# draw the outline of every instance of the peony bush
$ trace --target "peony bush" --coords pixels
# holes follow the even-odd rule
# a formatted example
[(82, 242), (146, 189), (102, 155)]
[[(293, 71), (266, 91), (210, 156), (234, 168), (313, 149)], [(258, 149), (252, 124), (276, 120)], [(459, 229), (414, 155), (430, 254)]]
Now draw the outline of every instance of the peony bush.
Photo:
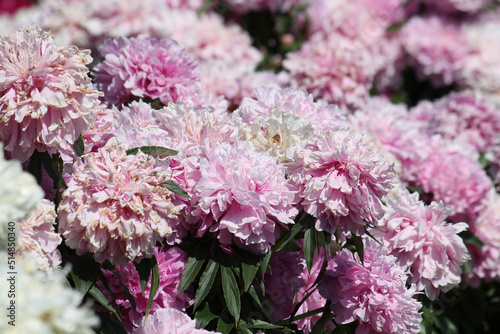
[(497, 1), (359, 0), (348, 1), (298, 0), (267, 1), (211, 0), (70, 0), (0, 1), (0, 229), (1, 307), (8, 312), (0, 323), (0, 333), (134, 334), (198, 333), (411, 334), (500, 333), (497, 316), (500, 312), (500, 66), (500, 5)]

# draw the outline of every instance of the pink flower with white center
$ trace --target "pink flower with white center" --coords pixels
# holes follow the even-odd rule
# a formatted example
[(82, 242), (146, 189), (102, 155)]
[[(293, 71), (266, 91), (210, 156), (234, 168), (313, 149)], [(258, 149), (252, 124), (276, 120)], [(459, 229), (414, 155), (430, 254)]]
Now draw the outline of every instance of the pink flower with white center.
[(163, 238), (173, 233), (168, 223), (176, 220), (180, 209), (174, 204), (178, 195), (174, 194), (162, 184), (171, 180), (171, 172), (168, 167), (168, 162), (164, 162), (140, 152), (134, 155), (127, 155), (124, 149), (114, 140), (110, 140), (105, 146), (92, 153), (85, 154), (82, 161), (78, 161), (74, 164), (72, 177), (68, 182), (68, 189), (63, 192), (59, 209), (59, 230), (66, 239), (66, 244), (80, 255), (90, 252), (99, 263), (109, 259), (110, 263), (121, 265), (129, 260), (138, 261), (153, 254), (158, 237)]
[(419, 310), (422, 306), (414, 297), (417, 290), (413, 284), (408, 290), (406, 283), (408, 276), (407, 272), (396, 263), (396, 258), (385, 254), (380, 246), (372, 239), (364, 238), (364, 263), (362, 264), (357, 254), (352, 254), (348, 249), (343, 249), (330, 261), (324, 276), (319, 284), (319, 291), (321, 295), (332, 302), (331, 308), (335, 316), (335, 321), (340, 324), (359, 322), (355, 333), (379, 333), (402, 334), (419, 333), (422, 316)]
[(286, 180), (284, 168), (277, 164), (276, 160), (267, 153), (253, 150), (249, 144), (238, 140), (232, 147), (229, 143), (222, 143), (215, 146), (206, 148), (200, 162), (201, 177), (194, 189), (194, 200), (198, 203), (192, 214), (200, 219), (199, 235), (208, 229), (212, 232), (218, 232), (218, 238), (222, 244), (235, 244), (256, 253), (264, 253), (268, 251), (288, 224), (292, 224), (298, 210), (292, 205), (296, 203), (296, 189)]
[(466, 244), (472, 256), (472, 265), (471, 272), (464, 275), (464, 279), (467, 284), (473, 286), (478, 287), (482, 280), (486, 282), (500, 281), (500, 199), (497, 193), (493, 192), (486, 198), (487, 204), (485, 209), (479, 217), (470, 224), (470, 231), (483, 242), (483, 246), (478, 246), (471, 244)]
[(28, 253), (33, 254), (36, 261), (36, 265), (38, 269), (47, 271), (50, 269), (58, 267), (61, 263), (61, 255), (57, 247), (62, 241), (61, 236), (55, 232), (56, 217), (55, 204), (43, 198), (37, 205), (28, 217), (18, 222), (19, 234), (17, 254), (22, 256)]
[(292, 307), (296, 294), (300, 288), (304, 286), (304, 280), (300, 277), (304, 269), (305, 262), (303, 262), (299, 252), (279, 252), (273, 254), (270, 260), (268, 270), (264, 276), (264, 280), (266, 295), (269, 299), (271, 316), (274, 321), (284, 320), (289, 315), (286, 311)]
[(292, 87), (305, 89), (317, 99), (322, 99), (328, 102), (354, 109), (364, 106), (368, 97), (377, 69), (373, 60), (374, 55), (362, 42), (345, 37), (338, 33), (333, 32), (326, 37), (319, 33), (312, 35), (302, 46), (300, 50), (289, 53), (283, 64), (286, 70), (290, 71)]
[(210, 331), (203, 329), (196, 329), (196, 321), (192, 319), (186, 314), (179, 310), (170, 307), (166, 307), (157, 310), (155, 313), (142, 321), (143, 324), (132, 332), (134, 334), (206, 334), (210, 333), (221, 334), (217, 332)]
[(300, 205), (308, 213), (317, 218), (316, 225), (317, 230), (335, 233), (340, 240), (344, 240), (345, 234), (349, 232), (359, 235), (364, 234), (365, 226), (377, 224), (378, 219), (383, 216), (383, 211), (381, 199), (393, 186), (395, 174), (393, 166), (384, 160), (381, 154), (372, 148), (361, 143), (361, 137), (360, 133), (350, 134), (348, 129), (319, 135), (313, 137), (302, 152), (298, 152), (300, 167), (290, 177), (291, 181), (299, 186), (301, 199)]
[[(108, 270), (102, 269), (109, 285), (112, 295), (112, 297), (101, 282), (98, 283), (100, 289), (110, 302), (114, 300), (125, 320), (125, 327), (128, 332), (142, 325), (141, 318), (145, 316), (151, 289), (151, 276), (149, 279), (143, 295), (142, 291), (139, 274), (135, 266), (132, 262), (127, 262), (125, 265), (115, 267), (116, 272), (120, 275), (121, 279)], [(158, 266), (160, 280), (158, 289), (151, 305), (151, 314), (161, 309), (168, 307), (180, 310), (189, 307), (194, 301), (192, 291), (189, 289), (176, 295), (178, 290), (181, 277), (188, 257), (186, 253), (177, 247), (167, 248), (169, 249), (156, 248), (154, 252)], [(134, 298), (136, 305), (134, 309), (129, 300), (124, 293), (123, 285), (127, 287), (129, 292)]]
[(401, 40), (405, 50), (409, 56), (409, 62), (416, 70), (417, 74), (420, 79), (430, 79), (435, 86), (449, 85), (458, 81), (460, 73), (462, 72), (468, 52), (466, 39), (461, 24), (457, 21), (438, 16), (423, 17), (413, 16), (402, 29), (401, 34)]
[(417, 177), (417, 185), (420, 185), (426, 193), (432, 194), (432, 200), (438, 202), (443, 201), (445, 205), (451, 206), (453, 210), (449, 218), (450, 221), (455, 222), (467, 221), (477, 218), (484, 209), (485, 204), (483, 200), (489, 192), (493, 189), (493, 185), (490, 179), (479, 163), (477, 158), (471, 157), (459, 151), (455, 151), (450, 146), (445, 144), (441, 141), (436, 141), (428, 147), (429, 157), (425, 160), (421, 162)]
[(88, 70), (87, 66), (92, 60), (88, 50), (82, 51), (75, 47), (64, 47), (56, 45), (50, 33), (42, 31), (39, 27), (33, 27), (18, 31), (15, 36), (0, 38), (0, 75), (3, 79), (0, 83), (0, 139), (6, 143), (4, 149), (12, 153), (13, 157), (25, 162), (35, 150), (48, 152), (52, 154), (62, 151), (71, 151), (71, 146), (79, 136), (93, 124), (95, 109), (101, 108), (98, 98), (100, 93), (94, 89), (87, 74)]
[(233, 119), (246, 125), (251, 126), (259, 115), (266, 118), (271, 116), (274, 110), (284, 114), (292, 113), (309, 121), (316, 130), (322, 131), (343, 129), (349, 126), (345, 119), (344, 112), (340, 110), (337, 106), (318, 102), (314, 102), (313, 96), (302, 89), (286, 88), (282, 88), (273, 84), (257, 87), (253, 92), (254, 98), (247, 97), (243, 98), (240, 107), (233, 112)]
[(462, 239), (458, 234), (469, 227), (466, 223), (449, 224), (445, 220), (452, 210), (441, 202), (433, 202), (428, 206), (418, 199), (418, 193), (411, 194), (405, 190), (398, 199), (387, 199), (386, 215), (382, 218), (380, 227), (385, 233), (373, 230), (374, 235), (380, 240), (384, 240), (384, 249), (397, 258), (398, 263), (403, 267), (409, 268), (411, 274), (410, 283), (415, 284), (418, 291), (425, 290), (426, 295), (432, 300), (436, 299), (441, 291), (447, 292), (460, 282), (462, 272), (460, 266), (470, 259), (469, 255)]
[(101, 46), (100, 50), (105, 59), (95, 67), (94, 74), (98, 87), (104, 91), (106, 99), (112, 104), (119, 105), (135, 98), (144, 98), (159, 99), (164, 103), (181, 101), (188, 96), (201, 90), (197, 65), (195, 61), (185, 53), (183, 48), (174, 41), (170, 40), (159, 40), (142, 35), (136, 38), (130, 38), (120, 37), (107, 41)]

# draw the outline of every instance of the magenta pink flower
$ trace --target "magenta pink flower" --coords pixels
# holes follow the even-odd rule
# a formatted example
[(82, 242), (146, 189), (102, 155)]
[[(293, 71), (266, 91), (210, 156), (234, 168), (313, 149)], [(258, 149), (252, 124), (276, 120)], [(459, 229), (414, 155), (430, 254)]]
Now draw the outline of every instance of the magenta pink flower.
[(291, 314), (287, 311), (293, 306), (295, 297), (299, 289), (304, 286), (304, 280), (300, 277), (304, 269), (305, 263), (301, 257), (299, 252), (279, 252), (273, 254), (270, 260), (268, 270), (264, 276), (264, 280), (266, 295), (269, 298), (271, 315), (274, 321), (282, 320)]
[(142, 35), (136, 38), (119, 37), (105, 42), (100, 49), (105, 59), (93, 70), (99, 88), (104, 91), (106, 99), (111, 103), (117, 105), (127, 102), (135, 98), (144, 98), (159, 99), (164, 103), (181, 101), (187, 96), (200, 90), (199, 76), (196, 62), (185, 53), (183, 49), (175, 41), (159, 40)]
[(351, 323), (355, 321), (359, 323), (356, 333), (389, 333), (393, 334), (412, 333), (419, 333), (422, 316), (419, 311), (422, 305), (414, 298), (416, 290), (414, 285), (407, 289), (406, 284), (408, 273), (396, 263), (396, 257), (384, 254), (381, 247), (374, 241), (370, 239), (365, 239), (364, 254), (364, 264), (361, 263), (357, 254), (353, 255), (349, 250), (344, 249), (338, 253), (329, 264), (329, 267), (319, 284), (319, 291), (321, 295), (332, 302), (331, 307), (335, 317), (335, 322), (341, 324)]
[(427, 0), (422, 1), (428, 6), (433, 9), (437, 10), (446, 14), (451, 14), (462, 13), (473, 14), (477, 12), (486, 8), (490, 1), (488, 0), (443, 0), (439, 1)]
[(500, 132), (500, 109), (496, 107), (494, 103), (485, 97), (471, 91), (465, 91), (448, 95), (433, 103), (425, 101), (420, 103), (414, 108), (410, 110), (412, 117), (420, 121), (425, 122), (428, 135), (438, 134), (447, 139), (453, 139), (457, 138), (472, 146), (477, 150), (481, 152), (485, 152), (494, 145), (494, 142)]
[[(140, 319), (145, 316), (148, 303), (151, 286), (151, 277), (149, 280), (143, 295), (140, 283), (140, 277), (133, 262), (127, 262), (125, 265), (115, 267), (116, 272), (120, 275), (121, 280), (111, 271), (103, 269), (103, 272), (107, 280), (113, 296), (111, 297), (103, 284), (99, 281), (99, 288), (111, 302), (113, 297), (121, 313), (124, 317), (126, 330), (129, 331), (142, 325)], [(180, 310), (190, 306), (194, 302), (192, 294), (189, 289), (179, 294), (177, 294), (181, 277), (188, 257), (186, 253), (177, 247), (173, 247), (166, 249), (156, 248), (154, 252), (158, 265), (160, 280), (159, 287), (151, 305), (151, 314), (160, 309), (168, 307)], [(123, 285), (127, 287), (130, 293), (134, 298), (136, 305), (135, 309), (123, 292)]]
[(99, 263), (108, 260), (114, 264), (123, 264), (129, 260), (139, 260), (152, 254), (158, 237), (164, 238), (173, 232), (168, 223), (176, 220), (180, 210), (185, 204), (176, 200), (177, 196), (161, 184), (171, 179), (168, 162), (163, 162), (140, 152), (135, 155), (126, 155), (125, 149), (114, 140), (110, 140), (104, 147), (100, 148), (94, 153), (89, 153), (83, 156), (84, 161), (78, 161), (74, 164), (72, 177), (68, 184), (68, 189), (64, 191), (59, 208), (59, 229), (65, 238), (68, 246), (76, 250), (79, 255), (90, 252)]
[(361, 107), (366, 103), (377, 69), (371, 51), (360, 41), (347, 38), (337, 33), (332, 33), (327, 36), (318, 33), (312, 36), (304, 43), (299, 51), (289, 53), (283, 64), (286, 70), (290, 72), (292, 77), (291, 82), (293, 87), (305, 89), (317, 99), (355, 109)]
[(418, 199), (418, 193), (409, 194), (405, 189), (397, 199), (388, 199), (386, 214), (382, 220), (385, 223), (381, 227), (385, 233), (373, 231), (374, 235), (380, 240), (384, 240), (384, 247), (390, 255), (395, 256), (402, 267), (409, 268), (411, 274), (410, 283), (415, 284), (418, 291), (425, 290), (426, 295), (432, 300), (436, 299), (441, 291), (448, 291), (461, 281), (462, 272), (460, 266), (470, 258), (462, 239), (457, 234), (469, 228), (466, 223), (449, 224), (445, 220), (452, 211), (450, 207), (445, 207), (443, 203), (432, 202), (428, 207)]
[(23, 8), (31, 6), (34, 4), (33, 1), (29, 0), (0, 0), (0, 13), (2, 14), (4, 13), (13, 14), (20, 9)]
[(199, 167), (201, 177), (194, 189), (194, 200), (198, 203), (192, 214), (201, 220), (199, 235), (208, 229), (212, 232), (218, 232), (218, 238), (222, 244), (234, 244), (257, 253), (264, 253), (268, 251), (288, 224), (292, 224), (298, 211), (293, 205), (296, 201), (296, 192), (293, 186), (286, 181), (284, 167), (277, 164), (276, 160), (267, 153), (254, 151), (248, 143), (237, 140), (232, 147), (229, 143), (222, 143), (215, 146), (206, 148)]
[(142, 325), (131, 333), (136, 334), (196, 334), (221, 333), (206, 330), (204, 329), (196, 329), (196, 322), (186, 314), (179, 310), (169, 307), (165, 307), (157, 310), (154, 314), (149, 316), (147, 320), (141, 321)]
[(88, 51), (81, 51), (74, 47), (62, 47), (55, 44), (52, 36), (38, 27), (33, 27), (17, 32), (15, 36), (0, 38), (0, 75), (3, 79), (0, 83), (0, 139), (6, 143), (4, 149), (12, 153), (14, 158), (25, 161), (31, 156), (34, 150), (47, 151), (52, 154), (62, 151), (72, 151), (71, 146), (81, 133), (92, 125), (95, 111), (101, 108), (98, 98), (100, 94), (92, 88), (86, 65), (92, 61)]
[(425, 17), (413, 16), (402, 30), (401, 40), (405, 49), (409, 56), (409, 62), (416, 70), (417, 74), (420, 79), (430, 79), (435, 86), (449, 85), (458, 81), (459, 75), (462, 71), (467, 55), (467, 44), (464, 33), (461, 26), (458, 22), (444, 17), (436, 16)]
[(362, 235), (367, 224), (375, 225), (377, 221), (383, 214), (381, 199), (393, 186), (395, 174), (393, 167), (385, 161), (380, 153), (372, 148), (361, 143), (361, 137), (360, 133), (350, 134), (348, 130), (343, 130), (315, 136), (311, 139), (303, 151), (298, 153), (302, 165), (291, 177), (291, 181), (299, 186), (301, 199), (301, 205), (306, 212), (317, 218), (316, 229), (336, 233), (342, 241), (346, 233), (351, 232), (358, 235)]
[(253, 93), (254, 98), (247, 97), (243, 99), (240, 107), (233, 112), (233, 119), (241, 122), (246, 125), (251, 126), (258, 116), (269, 117), (275, 109), (283, 114), (292, 113), (309, 121), (316, 130), (324, 131), (328, 129), (335, 130), (348, 127), (348, 123), (345, 120), (344, 112), (334, 105), (328, 105), (317, 102), (314, 102), (313, 96), (302, 89), (286, 88), (282, 88), (276, 85), (271, 84), (256, 88)]
[(57, 247), (62, 241), (61, 235), (55, 232), (56, 217), (55, 204), (43, 198), (26, 218), (18, 222), (19, 234), (17, 254), (22, 256), (29, 253), (33, 254), (36, 261), (36, 265), (38, 269), (47, 271), (47, 270), (58, 267), (61, 263), (61, 255)]

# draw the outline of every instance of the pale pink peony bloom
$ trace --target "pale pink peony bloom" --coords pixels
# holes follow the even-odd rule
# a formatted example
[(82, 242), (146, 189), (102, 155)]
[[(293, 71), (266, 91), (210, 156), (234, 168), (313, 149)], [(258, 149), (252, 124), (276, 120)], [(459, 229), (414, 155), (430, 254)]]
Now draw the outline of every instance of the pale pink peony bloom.
[(100, 148), (94, 153), (89, 153), (83, 156), (84, 161), (78, 161), (74, 164), (72, 178), (68, 182), (68, 189), (64, 191), (59, 208), (59, 230), (65, 238), (68, 246), (76, 250), (79, 255), (90, 252), (99, 263), (108, 260), (114, 264), (123, 264), (130, 260), (138, 261), (153, 254), (155, 245), (158, 237), (164, 238), (172, 233), (169, 223), (177, 220), (180, 208), (176, 206), (178, 196), (161, 184), (171, 179), (171, 172), (168, 167), (168, 163), (139, 152), (135, 155), (126, 155), (125, 149), (114, 140), (110, 140), (104, 147)]
[(52, 36), (38, 27), (32, 27), (18, 31), (15, 36), (0, 38), (0, 76), (4, 78), (0, 84), (0, 139), (6, 143), (5, 150), (12, 152), (14, 158), (25, 161), (31, 156), (35, 149), (39, 151), (46, 151), (52, 154), (62, 151), (72, 150), (71, 146), (78, 137), (93, 124), (95, 110), (101, 108), (98, 98), (100, 93), (92, 88), (86, 65), (92, 61), (88, 50), (82, 52), (75, 47), (62, 47), (55, 44)]
[(232, 146), (228, 143), (222, 143), (212, 147), (206, 147), (199, 168), (201, 176), (194, 190), (197, 205), (192, 214), (202, 220), (197, 233), (201, 234), (208, 229), (212, 232), (218, 232), (218, 238), (222, 244), (235, 244), (256, 253), (264, 253), (268, 251), (288, 224), (292, 224), (298, 210), (292, 205), (296, 203), (296, 189), (285, 179), (285, 172), (282, 166), (278, 165), (276, 160), (267, 153), (255, 151), (247, 142), (238, 141)]
[(291, 73), (291, 83), (293, 87), (305, 89), (317, 99), (321, 99), (327, 102), (350, 108), (356, 108), (364, 106), (368, 97), (377, 69), (376, 63), (373, 59), (375, 55), (362, 42), (348, 38), (338, 33), (334, 32), (326, 36), (318, 33), (311, 36), (302, 46), (300, 50), (289, 53), (283, 63), (285, 69)]
[(477, 287), (480, 285), (481, 281), (487, 282), (500, 281), (500, 199), (497, 193), (493, 192), (487, 197), (487, 206), (480, 216), (470, 224), (470, 231), (483, 242), (483, 246), (478, 246), (471, 244), (466, 244), (472, 257), (472, 265), (471, 272), (465, 273), (464, 278), (466, 284)]
[(438, 134), (447, 139), (458, 139), (472, 146), (480, 152), (485, 152), (494, 145), (494, 142), (500, 132), (500, 109), (486, 97), (471, 91), (464, 91), (462, 92), (452, 93), (435, 102), (423, 101), (410, 110), (411, 117), (416, 119), (426, 124), (426, 132), (430, 135)]
[(385, 160), (395, 163), (395, 169), (400, 179), (405, 182), (415, 181), (421, 161), (429, 157), (426, 148), (431, 140), (424, 132), (425, 123), (412, 119), (408, 113), (407, 107), (402, 104), (395, 105), (385, 98), (377, 97), (372, 97), (365, 108), (358, 110), (348, 118), (353, 128), (359, 131), (364, 131), (363, 142), (369, 145), (376, 147), (384, 156)]
[[(132, 262), (128, 262), (122, 266), (118, 266), (114, 269), (120, 276), (120, 278), (110, 271), (103, 269), (104, 276), (105, 276), (112, 294), (111, 297), (108, 291), (100, 281), (98, 284), (100, 289), (110, 302), (114, 300), (124, 318), (125, 329), (130, 332), (133, 329), (138, 327), (142, 324), (141, 318), (145, 316), (151, 289), (151, 276), (149, 279), (143, 295), (138, 271)], [(176, 247), (166, 249), (156, 248), (154, 253), (158, 266), (160, 280), (158, 289), (151, 305), (151, 314), (163, 308), (169, 307), (180, 310), (183, 310), (193, 304), (194, 301), (192, 291), (189, 289), (178, 294), (177, 293), (182, 275), (188, 256), (184, 251)], [(127, 287), (129, 292), (134, 298), (136, 305), (135, 309), (125, 295), (123, 286)]]
[(462, 26), (459, 21), (455, 21), (446, 17), (434, 16), (424, 17), (414, 16), (405, 25), (402, 29), (401, 38), (404, 48), (408, 55), (409, 62), (414, 68), (419, 79), (423, 80), (428, 79), (436, 86), (450, 85), (458, 81), (468, 54), (466, 38)]
[(392, 165), (385, 161), (380, 153), (371, 147), (361, 143), (361, 133), (350, 134), (348, 130), (327, 133), (313, 137), (306, 146), (304, 150), (298, 153), (301, 164), (290, 178), (293, 183), (299, 185), (301, 200), (300, 205), (308, 213), (317, 218), (316, 225), (317, 230), (336, 233), (339, 240), (344, 240), (346, 233), (351, 232), (358, 235), (364, 234), (365, 227), (377, 224), (377, 220), (382, 217), (383, 213), (381, 198), (393, 187), (395, 173)]
[(283, 320), (291, 314), (287, 311), (293, 306), (296, 295), (299, 289), (304, 286), (305, 282), (301, 277), (305, 264), (299, 252), (279, 252), (273, 254), (270, 260), (268, 269), (264, 277), (264, 282), (266, 295), (269, 299), (270, 303), (269, 307), (273, 321)]
[(397, 199), (387, 199), (386, 213), (379, 226), (385, 233), (373, 230), (373, 235), (383, 242), (388, 253), (396, 257), (399, 264), (403, 267), (408, 268), (411, 274), (409, 282), (416, 285), (418, 291), (425, 290), (426, 295), (432, 300), (436, 299), (441, 291), (446, 292), (461, 282), (461, 276), (462, 272), (460, 267), (470, 258), (462, 238), (457, 235), (469, 227), (466, 223), (449, 224), (445, 220), (452, 210), (441, 202), (433, 202), (429, 205), (425, 205), (419, 198), (418, 192), (410, 194), (405, 188)]
[(396, 263), (396, 257), (384, 254), (382, 248), (372, 239), (364, 238), (364, 263), (362, 264), (357, 254), (352, 254), (347, 248), (340, 251), (330, 262), (326, 272), (319, 284), (319, 291), (321, 295), (332, 302), (331, 307), (337, 323), (342, 324), (358, 322), (356, 333), (389, 333), (393, 334), (414, 333), (419, 333), (422, 316), (419, 310), (423, 305), (414, 298), (416, 291), (415, 286), (405, 287), (408, 276), (406, 271)]
[(26, 218), (18, 222), (19, 234), (17, 254), (21, 256), (30, 253), (34, 256), (35, 264), (38, 269), (46, 271), (58, 267), (61, 263), (61, 255), (57, 247), (62, 241), (61, 235), (55, 232), (56, 217), (55, 204), (43, 198)]
[(144, 98), (159, 99), (164, 103), (181, 101), (188, 96), (197, 92), (201, 89), (198, 72), (197, 63), (190, 57), (185, 52), (175, 41), (159, 40), (142, 35), (136, 38), (129, 38), (121, 37), (107, 41), (101, 46), (100, 50), (105, 59), (95, 67), (94, 74), (98, 87), (104, 91), (106, 99), (112, 104), (117, 105), (128, 102), (135, 98)]
[(428, 147), (429, 157), (421, 162), (418, 172), (416, 185), (421, 186), (426, 193), (432, 194), (432, 200), (438, 202), (443, 201), (445, 205), (451, 206), (453, 210), (449, 218), (450, 221), (454, 222), (469, 221), (478, 217), (484, 209), (485, 204), (483, 200), (486, 196), (493, 188), (492, 182), (478, 161), (477, 157), (468, 156), (466, 152), (468, 147), (461, 146), (462, 150), (457, 150), (449, 144), (440, 140), (434, 142)]
[(313, 96), (302, 89), (286, 88), (282, 88), (273, 84), (257, 87), (253, 92), (254, 98), (246, 97), (242, 100), (240, 107), (234, 111), (232, 115), (234, 120), (241, 122), (246, 125), (251, 126), (259, 115), (266, 118), (271, 116), (273, 112), (279, 112), (285, 114), (292, 113), (310, 122), (314, 129), (321, 131), (336, 130), (349, 127), (345, 119), (345, 112), (341, 110), (336, 106), (318, 102), (314, 102)]
[(198, 334), (219, 333), (203, 329), (196, 329), (196, 322), (183, 312), (170, 307), (166, 307), (157, 310), (153, 315), (150, 315), (147, 319), (144, 319), (143, 324), (132, 332), (134, 334)]

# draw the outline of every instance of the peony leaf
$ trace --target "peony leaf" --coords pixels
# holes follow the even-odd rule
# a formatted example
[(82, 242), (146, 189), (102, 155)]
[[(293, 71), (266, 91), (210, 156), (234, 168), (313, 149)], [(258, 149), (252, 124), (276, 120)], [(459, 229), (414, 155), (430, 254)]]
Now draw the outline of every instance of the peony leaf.
[(197, 328), (203, 328), (207, 326), (211, 321), (219, 317), (219, 316), (211, 312), (210, 307), (208, 302), (207, 302), (202, 310), (199, 311), (195, 313), (196, 327)]
[(51, 157), (48, 152), (44, 152), (39, 154), (44, 168), (48, 174), (54, 182), (55, 187), (59, 189), (68, 189), (64, 179), (62, 175), (63, 171), (63, 162), (58, 152)]
[(185, 265), (177, 293), (178, 294), (188, 288), (195, 279), (200, 271), (205, 261), (205, 258), (209, 250), (203, 245), (205, 244), (200, 244), (194, 251), (192, 255), (190, 255)]
[(247, 292), (255, 277), (259, 269), (259, 259), (254, 256), (249, 255), (243, 257), (241, 267), (242, 265), (242, 276), (244, 284), (244, 291)]
[(73, 143), (72, 147), (74, 151), (75, 154), (79, 157), (81, 157), (84, 153), (84, 142), (82, 136), (83, 135), (80, 135), (77, 140)]
[(239, 289), (231, 267), (221, 266), (222, 285), (224, 298), (226, 302), (226, 305), (229, 311), (234, 318), (236, 323), (238, 323), (240, 317), (241, 309), (241, 303)]
[(310, 274), (314, 258), (314, 254), (316, 250), (316, 246), (317, 242), (316, 237), (316, 231), (315, 227), (310, 227), (306, 229), (304, 237), (304, 254), (308, 271), (309, 273)]
[(182, 189), (179, 185), (174, 182), (170, 180), (162, 183), (167, 189), (168, 189), (177, 194), (187, 198), (191, 198), (190, 197), (186, 191)]
[(151, 271), (152, 269), (152, 259), (150, 258), (144, 258), (138, 263), (134, 262), (134, 264), (138, 273), (139, 273), (141, 289), (143, 296), (145, 293), (145, 289), (149, 280)]
[(143, 146), (127, 150), (126, 153), (128, 155), (134, 155), (141, 151), (144, 153), (154, 157), (160, 157), (173, 156), (178, 154), (178, 151), (158, 146)]
[(230, 332), (234, 326), (234, 324), (229, 322), (226, 322), (222, 317), (220, 318), (219, 318), (217, 326), (216, 331), (222, 333), (222, 334), (226, 334), (230, 333)]
[(195, 297), (194, 308), (195, 310), (206, 297), (210, 291), (214, 282), (220, 267), (219, 263), (215, 262), (214, 260), (210, 259), (207, 266), (205, 270), (201, 276), (197, 291)]
[(144, 322), (146, 322), (148, 316), (151, 309), (152, 303), (157, 291), (159, 287), (160, 280), (159, 275), (159, 270), (157, 261), (155, 256), (154, 255), (151, 259), (152, 276), (151, 281), (151, 286), (149, 294), (148, 302), (145, 315)]
[(351, 240), (352, 240), (355, 247), (355, 249), (358, 254), (362, 264), (364, 265), (364, 247), (362, 237), (354, 234), (352, 234)]
[(94, 286), (88, 291), (91, 296), (105, 308), (113, 314), (118, 319), (120, 319), (119, 315), (110, 303), (102, 293), (96, 286)]
[(330, 308), (330, 302), (329, 300), (323, 308), (323, 313), (321, 317), (316, 323), (312, 329), (310, 333), (313, 334), (323, 334), (325, 331), (329, 322), (331, 322), (333, 318), (333, 315)]

